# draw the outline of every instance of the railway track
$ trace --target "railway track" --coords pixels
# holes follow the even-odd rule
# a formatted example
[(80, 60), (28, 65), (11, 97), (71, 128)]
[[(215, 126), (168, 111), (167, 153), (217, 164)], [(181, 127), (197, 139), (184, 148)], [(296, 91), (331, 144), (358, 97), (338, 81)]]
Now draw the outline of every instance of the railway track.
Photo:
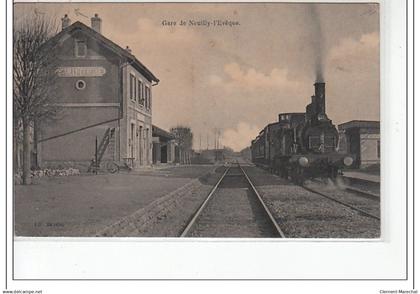
[[(359, 213), (360, 214), (373, 219), (380, 220), (380, 207), (379, 205), (380, 199), (379, 195), (356, 189), (350, 186), (346, 186), (345, 189), (347, 196), (336, 197), (329, 195), (325, 192), (306, 186), (303, 184), (299, 186), (308, 191), (312, 193), (316, 194), (339, 204)], [(353, 197), (364, 199), (372, 203), (362, 203), (359, 201), (355, 201)], [(371, 204), (373, 203), (377, 205), (377, 209), (368, 206), (375, 206)], [(323, 183), (322, 181), (314, 180), (315, 183)], [(346, 201), (345, 198), (349, 198)]]
[(347, 186), (346, 188), (345, 186), (346, 191), (352, 192), (353, 193), (365, 198), (372, 199), (378, 201), (380, 201), (380, 196), (374, 193), (368, 192), (369, 191), (364, 191), (360, 189), (351, 186)]
[[(367, 191), (362, 190), (358, 188), (352, 186), (348, 184), (344, 184), (344, 190), (349, 192), (360, 197), (361, 197), (377, 201), (379, 202), (380, 200), (380, 195)], [(325, 182), (319, 179), (312, 179), (313, 182), (321, 184), (325, 184)]]
[[(341, 205), (351, 209), (352, 210), (357, 212), (360, 214), (373, 219), (380, 220), (379, 212), (378, 214), (377, 214), (362, 208), (360, 207), (364, 205), (358, 204), (353, 200), (354, 203), (352, 203), (351, 196), (347, 195), (348, 199), (347, 200), (343, 200), (344, 197), (336, 197), (329, 195), (326, 192), (320, 191), (314, 188), (308, 187), (304, 185), (301, 185), (302, 188), (308, 191), (316, 194), (335, 202), (341, 204)], [(358, 198), (358, 194), (353, 193), (354, 196)], [(373, 201), (375, 202), (380, 199), (374, 199)]]
[(238, 163), (236, 163), (227, 168), (206, 198), (191, 219), (183, 231), (180, 237), (250, 237), (283, 238), (286, 237), (259, 194), (254, 185), (246, 173)]

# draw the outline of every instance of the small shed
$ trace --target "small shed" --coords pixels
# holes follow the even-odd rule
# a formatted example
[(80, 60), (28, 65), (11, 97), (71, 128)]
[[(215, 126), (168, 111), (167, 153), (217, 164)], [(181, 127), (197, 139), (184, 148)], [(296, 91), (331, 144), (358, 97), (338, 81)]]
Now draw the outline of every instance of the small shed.
[(154, 125), (152, 126), (153, 148), (153, 155), (152, 153), (153, 164), (166, 163), (173, 163), (175, 160), (175, 139), (174, 135)]
[(355, 168), (361, 168), (376, 164), (380, 164), (380, 121), (375, 121), (353, 120), (348, 122), (338, 125), (339, 135), (339, 147), (340, 151), (352, 154), (356, 156), (356, 159), (354, 165)]

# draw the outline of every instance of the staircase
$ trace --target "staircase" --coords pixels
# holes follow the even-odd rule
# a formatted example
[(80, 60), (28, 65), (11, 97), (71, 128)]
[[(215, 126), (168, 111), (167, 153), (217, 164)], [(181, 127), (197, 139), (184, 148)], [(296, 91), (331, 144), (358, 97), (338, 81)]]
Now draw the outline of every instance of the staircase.
[(111, 142), (110, 150), (113, 154), (114, 148), (113, 144), (115, 141), (114, 136), (115, 132), (115, 128), (108, 128), (105, 133), (100, 143), (97, 148), (97, 163), (93, 160), (90, 165), (87, 172), (91, 172), (94, 170), (95, 164), (97, 168), (98, 167), (99, 167), (104, 154), (108, 147)]

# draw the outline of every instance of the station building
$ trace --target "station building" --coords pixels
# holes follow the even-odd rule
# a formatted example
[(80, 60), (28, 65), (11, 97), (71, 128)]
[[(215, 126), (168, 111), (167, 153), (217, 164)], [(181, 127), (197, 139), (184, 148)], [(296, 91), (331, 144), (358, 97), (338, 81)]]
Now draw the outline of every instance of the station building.
[(101, 34), (102, 19), (96, 14), (91, 19), (91, 27), (79, 22), (72, 23), (66, 14), (62, 20), (62, 30), (48, 42), (55, 42), (58, 58), (56, 98), (56, 105), (59, 110), (57, 119), (51, 123), (40, 126), (37, 136), (37, 157), (38, 165), (42, 167), (55, 166), (79, 165), (83, 166), (89, 164), (95, 156), (96, 149), (103, 160), (126, 161), (135, 167), (149, 165), (153, 163), (152, 88), (158, 84), (159, 79), (133, 55), (129, 47), (123, 48), (108, 39)]
[(355, 168), (362, 168), (376, 164), (380, 164), (380, 121), (375, 121), (353, 120), (348, 122), (338, 125), (339, 135), (339, 147), (340, 151), (352, 154), (356, 156), (356, 159), (354, 165)]

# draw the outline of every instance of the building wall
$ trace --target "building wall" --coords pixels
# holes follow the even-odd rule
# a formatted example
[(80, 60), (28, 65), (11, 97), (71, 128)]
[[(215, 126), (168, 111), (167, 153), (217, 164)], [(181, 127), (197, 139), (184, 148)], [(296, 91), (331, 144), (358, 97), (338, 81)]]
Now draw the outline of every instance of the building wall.
[(378, 134), (361, 134), (360, 137), (360, 161), (361, 167), (380, 163), (380, 146), (378, 149), (378, 144), (380, 144), (380, 135)]
[(352, 128), (344, 131), (340, 129), (339, 136), (339, 151), (345, 153), (351, 154), (356, 156), (355, 161), (355, 167), (365, 167), (374, 164), (380, 164), (380, 136), (379, 129), (356, 128)]
[[(84, 103), (119, 103), (119, 94), (120, 88), (119, 77), (120, 57), (93, 39), (87, 39), (80, 31), (70, 36), (64, 41), (60, 47), (59, 60), (58, 66), (67, 67), (94, 67), (100, 70), (104, 69), (106, 72), (89, 73), (90, 77), (86, 75), (82, 77), (78, 76), (69, 76), (64, 73), (65, 77), (58, 78), (57, 83), (57, 89), (61, 95), (57, 95), (57, 103), (61, 102)], [(77, 40), (85, 40), (87, 47), (87, 53), (85, 57), (76, 57), (75, 44)], [(86, 88), (83, 90), (78, 90), (75, 86), (76, 81), (80, 79), (86, 81)]]
[[(40, 126), (38, 141), (56, 136), (61, 137), (42, 142), (38, 146), (38, 158), (42, 167), (61, 161), (90, 161), (94, 155), (95, 138), (101, 141), (106, 129), (111, 127), (117, 129), (115, 133), (116, 139), (111, 149), (113, 154), (109, 155), (118, 157), (120, 136), (118, 119), (120, 115), (120, 59), (112, 52), (91, 39), (86, 38), (80, 31), (70, 36), (67, 36), (59, 49), (58, 64), (59, 70), (56, 85), (56, 101), (59, 111), (56, 121)], [(75, 57), (75, 46), (76, 40), (84, 40), (87, 46), (87, 54), (83, 57)], [(102, 124), (100, 125), (70, 134), (68, 133), (97, 124)], [(86, 86), (81, 89), (77, 89), (76, 84), (81, 81)], [(86, 67), (91, 70), (86, 73)], [(112, 122), (104, 123), (112, 120)]]
[[(97, 138), (100, 143), (105, 133), (108, 128), (116, 128), (114, 142), (117, 142), (120, 135), (118, 130), (119, 124), (118, 120), (115, 121), (89, 128), (50, 140), (39, 143), (38, 152), (40, 155), (40, 160), (44, 165), (49, 161), (90, 161), (93, 157), (95, 153), (95, 139)], [(93, 112), (94, 122), (98, 119), (106, 120), (116, 115), (115, 110), (103, 108), (101, 115), (97, 114), (97, 110), (90, 108), (85, 109), (77, 108), (65, 109), (66, 114), (68, 118), (62, 120), (58, 120), (53, 127), (47, 127), (48, 129), (59, 130), (68, 130), (80, 128), (80, 123), (85, 123), (85, 126), (91, 125), (92, 120), (89, 120), (89, 113)], [(112, 147), (115, 153), (111, 156), (118, 161), (118, 145), (116, 144)], [(40, 132), (44, 132), (43, 128)]]
[[(95, 154), (95, 140), (97, 137), (99, 145), (108, 128), (115, 128), (115, 133), (104, 155), (104, 159), (120, 161), (133, 161), (134, 166), (152, 165), (152, 84), (139, 71), (121, 57), (110, 50), (107, 46), (92, 38), (87, 37), (83, 31), (78, 31), (62, 37), (58, 54), (58, 65), (56, 88), (56, 105), (60, 111), (56, 120), (40, 126), (38, 137), (38, 160), (41, 167), (63, 165), (71, 165), (71, 163), (90, 163)], [(78, 42), (85, 42), (86, 54), (79, 55)], [(131, 90), (130, 75), (135, 76), (135, 96)], [(146, 88), (148, 88), (148, 99), (146, 104)], [(139, 83), (144, 86), (144, 90), (140, 91)]]
[[(123, 68), (123, 90), (124, 112), (125, 114), (122, 123), (122, 127), (121, 131), (122, 135), (121, 140), (121, 154), (122, 158), (133, 158), (134, 166), (143, 166), (152, 164), (153, 151), (152, 134), (152, 123), (151, 106), (149, 110), (139, 102), (138, 89), (138, 81), (141, 81), (143, 85), (149, 87), (151, 93), (152, 86), (150, 82), (145, 78), (134, 68), (130, 65), (128, 65)], [(136, 95), (131, 98), (130, 83), (131, 74), (136, 80)]]

